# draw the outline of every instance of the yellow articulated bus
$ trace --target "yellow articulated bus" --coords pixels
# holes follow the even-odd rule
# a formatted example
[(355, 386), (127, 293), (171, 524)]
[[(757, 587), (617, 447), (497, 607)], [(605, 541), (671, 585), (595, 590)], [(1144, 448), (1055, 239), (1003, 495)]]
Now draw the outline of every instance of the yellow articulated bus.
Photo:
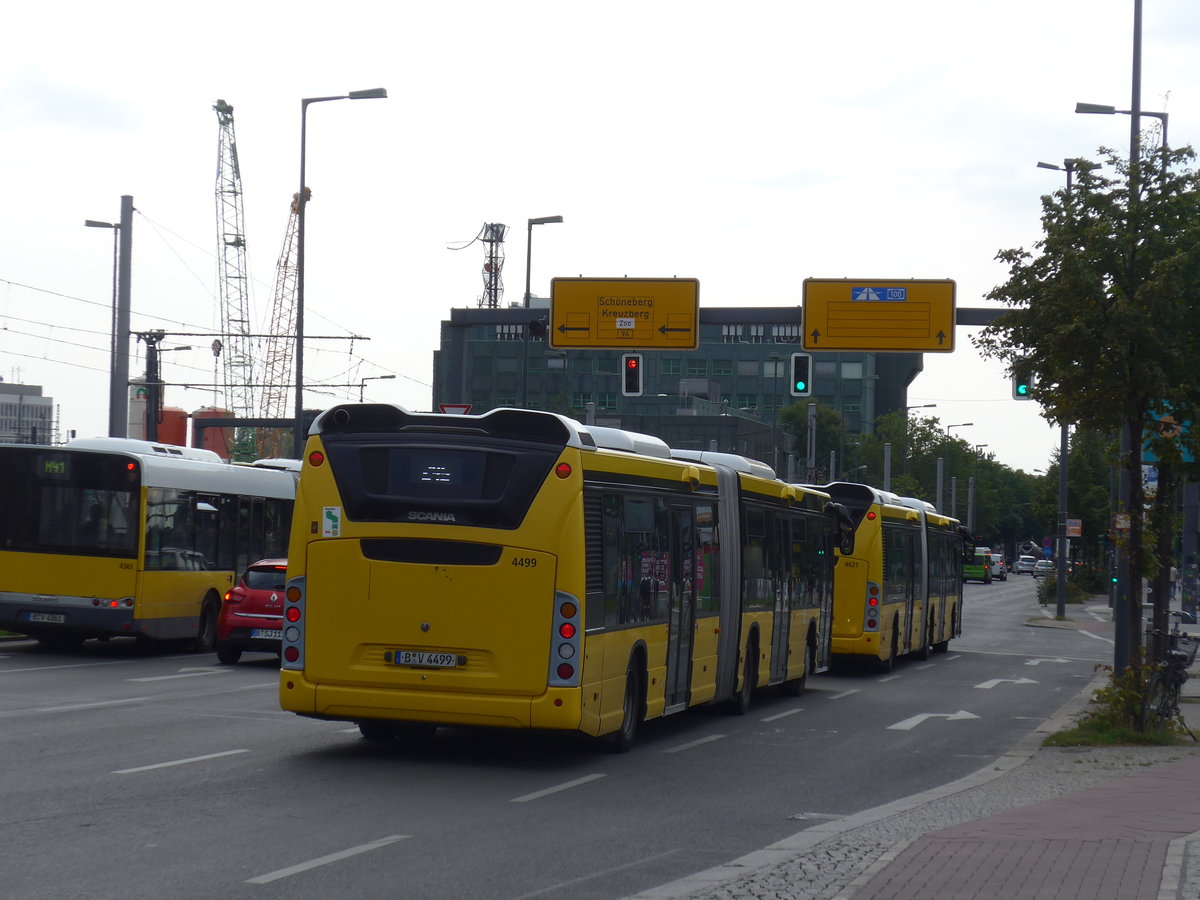
[(655, 437), (591, 426), (551, 413), (501, 408), (476, 416), (413, 413), (391, 405), (353, 404), (327, 409), (312, 426), (302, 465), (289, 556), (280, 689), (281, 707), (311, 717), (356, 722), (366, 738), (429, 737), (440, 724), (557, 730), (609, 737), (617, 750), (629, 749), (641, 721), (721, 700), (744, 713), (757, 686), (776, 685), (798, 694), (808, 675), (829, 665), (835, 508), (822, 492), (785, 485), (763, 464), (726, 454), (675, 451)]
[(48, 645), (75, 646), (92, 637), (134, 636), (143, 639), (194, 638), (198, 649), (213, 649), (221, 595), (233, 585), (234, 574), (263, 556), (284, 556), (297, 477), (284, 460), (268, 466), (227, 464), (211, 451), (134, 440), (97, 438), (76, 440), (65, 446), (0, 445), (0, 629), (26, 634)]
[(926, 660), (931, 651), (945, 652), (951, 639), (962, 634), (962, 563), (973, 555), (973, 545), (967, 532), (956, 520), (939, 514), (926, 501), (902, 497), (861, 484), (839, 482), (820, 487), (853, 518), (855, 532), (852, 553), (837, 553), (832, 649), (835, 656), (870, 660), (880, 671), (889, 671), (898, 657), (909, 653)]

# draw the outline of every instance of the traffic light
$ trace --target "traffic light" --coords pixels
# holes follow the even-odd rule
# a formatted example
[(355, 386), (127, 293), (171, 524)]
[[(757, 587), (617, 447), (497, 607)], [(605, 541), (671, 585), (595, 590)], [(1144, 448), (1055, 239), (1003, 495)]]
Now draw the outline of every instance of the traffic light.
[(643, 393), (642, 362), (642, 355), (634, 353), (622, 354), (621, 361), (622, 395), (629, 397), (640, 397)]
[(1017, 400), (1030, 400), (1034, 379), (1029, 361), (1024, 358), (1018, 358), (1013, 361), (1011, 378), (1012, 382), (1012, 397)]
[(810, 353), (792, 353), (791, 358), (791, 378), (789, 386), (791, 396), (806, 397), (812, 395), (812, 383), (811, 378), (812, 358)]

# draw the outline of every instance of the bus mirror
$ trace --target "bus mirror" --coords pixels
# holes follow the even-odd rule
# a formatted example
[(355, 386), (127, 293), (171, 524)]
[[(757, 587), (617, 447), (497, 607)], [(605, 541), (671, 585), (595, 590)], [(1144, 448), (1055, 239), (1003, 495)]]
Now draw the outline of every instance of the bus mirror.
[(837, 538), (837, 548), (843, 557), (853, 555), (855, 544), (855, 527), (849, 512), (844, 505), (830, 502), (826, 505), (825, 512), (832, 516), (836, 530)]
[(963, 526), (959, 526), (958, 531), (963, 543), (962, 553), (963, 563), (969, 563), (973, 561), (976, 549), (974, 539), (969, 530)]

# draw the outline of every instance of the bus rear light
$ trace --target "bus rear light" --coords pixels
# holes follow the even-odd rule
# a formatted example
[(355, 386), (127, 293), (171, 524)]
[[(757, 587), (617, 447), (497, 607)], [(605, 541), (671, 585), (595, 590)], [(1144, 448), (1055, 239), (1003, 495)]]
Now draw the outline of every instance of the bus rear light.
[(108, 604), (110, 608), (118, 608), (121, 602), (117, 600), (111, 600)]
[(873, 619), (869, 619), (867, 623), (867, 627), (874, 630), (877, 626), (877, 621)]
[(577, 597), (564, 591), (555, 591), (554, 596), (552, 631), (550, 635), (547, 683), (548, 687), (579, 687), (579, 673), (574, 666), (560, 661), (578, 658), (582, 653), (582, 634), (578, 620), (580, 607)]
[(566, 479), (573, 473), (570, 465), (564, 462), (565, 463), (560, 463), (555, 467), (555, 475), (561, 479)]
[(325, 462), (325, 455), (320, 451), (315, 451), (315, 450), (309, 454), (308, 459), (309, 464), (314, 467), (320, 467)]
[(285, 626), (282, 633), (281, 668), (293, 670), (303, 670), (305, 665), (304, 652), (305, 637), (304, 620), (306, 596), (306, 580), (303, 575), (288, 579), (284, 593), (288, 602), (284, 611)]
[(870, 597), (868, 603), (869, 607), (877, 607), (879, 602), (878, 597)]

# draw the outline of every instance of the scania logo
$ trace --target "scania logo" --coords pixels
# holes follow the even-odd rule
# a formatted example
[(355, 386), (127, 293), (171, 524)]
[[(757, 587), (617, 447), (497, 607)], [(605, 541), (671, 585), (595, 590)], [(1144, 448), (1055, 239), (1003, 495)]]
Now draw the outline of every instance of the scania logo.
[(457, 521), (454, 513), (444, 512), (414, 511), (410, 511), (407, 518), (411, 521), (446, 522), (453, 523)]

